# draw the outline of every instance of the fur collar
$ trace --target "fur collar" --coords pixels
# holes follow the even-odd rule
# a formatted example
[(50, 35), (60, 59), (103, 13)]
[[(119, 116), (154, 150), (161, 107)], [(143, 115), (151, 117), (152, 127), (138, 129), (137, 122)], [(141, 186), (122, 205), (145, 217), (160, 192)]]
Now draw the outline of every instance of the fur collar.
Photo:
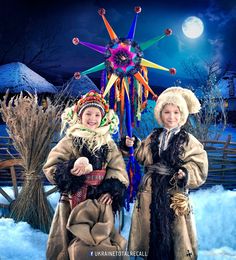
[(163, 128), (157, 128), (159, 129), (154, 129), (150, 137), (151, 141), (150, 146), (153, 159), (153, 163), (161, 162), (162, 163), (169, 166), (174, 168), (178, 168), (182, 166), (183, 162), (180, 158), (184, 153), (184, 150), (183, 145), (189, 141), (189, 138), (188, 134), (185, 130), (185, 129), (181, 128), (179, 132), (172, 137), (166, 150), (162, 151), (161, 155), (160, 153), (159, 155), (159, 148), (160, 142), (159, 137), (163, 130)]

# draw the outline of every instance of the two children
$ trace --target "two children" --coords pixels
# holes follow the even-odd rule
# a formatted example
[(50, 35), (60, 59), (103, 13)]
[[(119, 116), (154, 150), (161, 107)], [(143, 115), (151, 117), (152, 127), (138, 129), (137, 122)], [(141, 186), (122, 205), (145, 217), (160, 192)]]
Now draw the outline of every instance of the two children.
[[(182, 127), (186, 122), (189, 114), (196, 113), (200, 110), (200, 103), (192, 91), (178, 87), (166, 89), (159, 97), (154, 112), (158, 123), (164, 127), (155, 130), (144, 140), (136, 143), (135, 156), (139, 163), (144, 165), (145, 173), (141, 183), (140, 188), (134, 208), (130, 233), (128, 250), (148, 252), (148, 259), (173, 260), (197, 259), (197, 244), (196, 235), (192, 212), (188, 197), (188, 189), (196, 188), (203, 184), (207, 177), (208, 165), (207, 155), (199, 141)], [(122, 199), (125, 190), (128, 185), (128, 178), (122, 156), (111, 137), (109, 133), (118, 127), (113, 113), (109, 112), (105, 100), (97, 93), (92, 91), (80, 100), (71, 110), (66, 112), (64, 118), (70, 125), (65, 137), (53, 148), (44, 167), (44, 171), (47, 177), (52, 183), (57, 185), (62, 194), (60, 202), (54, 217), (49, 237), (47, 255), (48, 259), (67, 259), (68, 245), (71, 238), (66, 229), (66, 225), (72, 209), (76, 209), (76, 216), (78, 216), (82, 203), (88, 199), (98, 199), (99, 204), (106, 205), (112, 204), (114, 211), (122, 205)], [(126, 148), (134, 145), (134, 138), (125, 137)]]

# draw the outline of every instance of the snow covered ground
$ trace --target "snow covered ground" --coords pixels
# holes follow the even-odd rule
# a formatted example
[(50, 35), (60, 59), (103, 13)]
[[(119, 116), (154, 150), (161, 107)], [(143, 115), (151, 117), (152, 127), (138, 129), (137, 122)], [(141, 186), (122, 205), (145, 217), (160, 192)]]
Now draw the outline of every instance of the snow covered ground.
[[(236, 190), (234, 191), (225, 190), (220, 186), (215, 186), (210, 189), (204, 190), (199, 190), (190, 194), (190, 197), (193, 205), (197, 228), (199, 244), (199, 260), (231, 260), (236, 259)], [(12, 219), (2, 218), (0, 220), (0, 260), (26, 260), (30, 259), (39, 260), (45, 260), (45, 252), (47, 240), (47, 234), (45, 234), (40, 231), (32, 229), (27, 223), (23, 222), (15, 223)], [(121, 234), (128, 239), (128, 237), (131, 215), (131, 211), (129, 212), (125, 212), (125, 224)], [(58, 199), (58, 194), (52, 194), (49, 199), (54, 208), (56, 206)], [(6, 202), (0, 195), (0, 203)], [(8, 193), (11, 188), (6, 188)]]

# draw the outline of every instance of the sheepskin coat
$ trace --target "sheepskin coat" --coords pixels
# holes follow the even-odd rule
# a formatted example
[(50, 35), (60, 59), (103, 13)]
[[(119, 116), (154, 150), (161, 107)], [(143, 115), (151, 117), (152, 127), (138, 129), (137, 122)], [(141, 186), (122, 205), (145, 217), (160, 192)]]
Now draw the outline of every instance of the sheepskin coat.
[[(74, 136), (67, 136), (62, 139), (59, 142), (51, 151), (43, 168), (43, 170), (47, 178), (52, 184), (56, 184), (55, 182), (54, 175), (57, 168), (57, 164), (63, 162), (67, 162), (71, 160), (75, 160), (80, 157), (85, 157), (74, 144)], [(105, 161), (102, 167), (106, 169), (106, 174), (105, 179), (113, 178), (118, 179), (127, 187), (129, 183), (128, 176), (126, 170), (126, 168), (123, 157), (121, 153), (113, 140), (110, 140), (109, 143), (107, 158), (101, 158)]]
[(106, 172), (103, 181), (96, 187), (92, 186), (88, 188), (87, 199), (98, 199), (101, 194), (109, 192), (113, 199), (112, 207), (114, 211), (118, 210), (122, 206), (125, 191), (128, 186), (129, 182), (125, 164), (121, 153), (118, 149), (114, 141), (111, 138), (107, 144), (103, 144), (97, 151), (95, 155), (90, 153), (87, 149), (80, 149), (80, 137), (78, 138), (72, 135), (68, 135), (63, 138), (51, 151), (45, 164), (43, 170), (48, 180), (53, 184), (57, 185), (61, 193), (61, 197), (56, 210), (51, 227), (47, 247), (47, 259), (52, 260), (65, 260), (69, 259), (68, 248), (70, 241), (75, 238), (72, 233), (66, 228), (68, 220), (71, 214), (70, 195), (79, 190), (83, 185), (85, 175), (79, 176), (73, 176), (70, 172), (76, 159), (80, 157), (87, 157), (92, 165), (94, 170), (105, 169)]
[[(164, 129), (156, 129), (144, 140), (140, 143), (135, 150), (135, 156), (139, 163), (144, 164), (145, 173), (140, 188), (134, 208), (130, 232), (128, 249), (132, 251), (143, 251), (148, 255), (147, 259), (170, 260), (178, 260), (197, 259), (197, 240), (192, 208), (189, 204), (189, 210), (187, 214), (177, 216), (170, 206), (172, 197), (177, 193), (184, 194), (188, 204), (188, 191), (202, 185), (206, 181), (208, 170), (208, 162), (207, 155), (201, 143), (192, 135), (181, 129), (170, 141), (166, 150), (160, 154), (159, 146), (160, 144), (159, 137)], [(172, 176), (181, 169), (186, 173), (186, 177), (182, 180), (178, 180), (174, 185)]]

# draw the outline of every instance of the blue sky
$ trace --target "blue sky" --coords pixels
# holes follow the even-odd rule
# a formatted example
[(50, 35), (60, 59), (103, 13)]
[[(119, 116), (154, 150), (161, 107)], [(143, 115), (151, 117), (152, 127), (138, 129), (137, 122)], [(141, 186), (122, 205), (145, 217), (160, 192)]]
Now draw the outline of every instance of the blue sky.
[[(73, 76), (75, 71), (82, 71), (103, 62), (104, 58), (102, 54), (93, 51), (81, 45), (75, 47), (71, 41), (73, 37), (77, 36), (83, 41), (105, 46), (109, 43), (109, 36), (101, 18), (96, 11), (101, 7), (106, 8), (106, 17), (116, 33), (120, 37), (126, 37), (134, 17), (134, 6), (142, 6), (142, 11), (139, 16), (134, 41), (141, 43), (161, 34), (167, 28), (171, 28), (173, 32), (172, 36), (166, 38), (144, 51), (144, 58), (169, 68), (173, 67), (177, 68), (177, 75), (171, 77), (168, 73), (153, 69), (149, 69), (150, 85), (170, 84), (179, 79), (189, 78), (183, 69), (182, 63), (191, 59), (204, 70), (204, 62), (217, 59), (222, 67), (231, 62), (231, 69), (236, 70), (236, 48), (234, 47), (236, 35), (234, 31), (236, 27), (236, 1), (199, 0), (189, 1), (167, 1), (159, 3), (161, 1), (118, 1), (112, 0), (108, 1), (88, 0), (87, 2), (70, 0), (46, 1), (12, 1), (3, 1), (0, 13), (2, 28), (0, 25), (0, 46), (2, 50), (14, 42), (17, 36), (16, 44), (8, 52), (8, 58), (3, 62), (21, 61), (22, 57), (19, 50), (25, 49), (29, 62), (31, 57), (44, 43), (44, 53), (37, 62), (30, 64), (32, 69), (59, 78), (64, 75)], [(182, 31), (182, 23), (189, 16), (196, 16), (203, 20), (205, 30), (199, 38), (195, 39), (187, 38)], [(99, 77), (98, 73), (88, 75), (92, 77)], [(10, 30), (3, 30), (4, 26)]]

